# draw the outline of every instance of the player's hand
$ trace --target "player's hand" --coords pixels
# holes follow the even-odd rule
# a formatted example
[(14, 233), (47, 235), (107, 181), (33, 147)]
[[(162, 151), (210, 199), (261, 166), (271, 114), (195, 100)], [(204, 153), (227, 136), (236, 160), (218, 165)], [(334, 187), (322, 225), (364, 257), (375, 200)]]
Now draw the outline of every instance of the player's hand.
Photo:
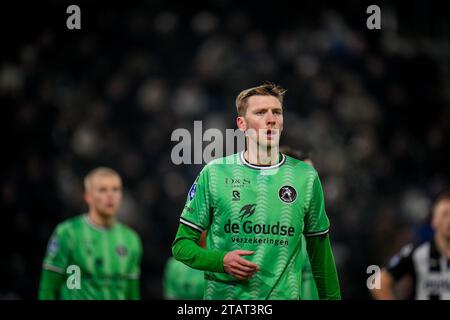
[(239, 280), (245, 280), (252, 276), (258, 271), (259, 271), (259, 267), (255, 264), (241, 257), (242, 256), (255, 254), (253, 251), (240, 250), (236, 250), (227, 253), (223, 259), (223, 268), (225, 272)]

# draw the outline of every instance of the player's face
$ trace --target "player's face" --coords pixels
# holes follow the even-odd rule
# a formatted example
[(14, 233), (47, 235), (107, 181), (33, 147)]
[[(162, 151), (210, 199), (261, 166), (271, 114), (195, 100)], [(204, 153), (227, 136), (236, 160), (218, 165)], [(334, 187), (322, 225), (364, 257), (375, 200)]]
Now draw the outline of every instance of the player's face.
[(278, 146), (280, 137), (283, 127), (283, 111), (281, 103), (276, 97), (272, 96), (255, 95), (250, 97), (247, 102), (247, 106), (246, 115), (238, 117), (237, 122), (239, 129), (244, 130), (249, 138), (260, 147), (269, 147)]
[(92, 178), (89, 190), (87, 190), (86, 195), (86, 200), (90, 207), (93, 208), (96, 212), (102, 216), (106, 216), (110, 217), (115, 216), (120, 206), (122, 198), (122, 187), (120, 178), (116, 176), (112, 175), (97, 175)]
[(448, 239), (450, 239), (450, 200), (443, 200), (438, 203), (434, 209), (433, 222), (433, 226), (436, 232), (444, 237)]

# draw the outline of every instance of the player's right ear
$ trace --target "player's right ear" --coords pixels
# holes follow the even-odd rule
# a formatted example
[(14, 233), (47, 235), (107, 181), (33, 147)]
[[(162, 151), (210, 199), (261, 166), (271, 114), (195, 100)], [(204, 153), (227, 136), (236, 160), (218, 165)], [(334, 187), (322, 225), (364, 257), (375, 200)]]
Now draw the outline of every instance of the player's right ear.
[(87, 192), (85, 192), (84, 195), (84, 199), (87, 204), (90, 205), (92, 201), (92, 199), (91, 195)]
[(236, 120), (237, 126), (241, 131), (245, 132), (247, 128), (246, 127), (246, 123), (244, 117), (240, 116), (238, 116)]

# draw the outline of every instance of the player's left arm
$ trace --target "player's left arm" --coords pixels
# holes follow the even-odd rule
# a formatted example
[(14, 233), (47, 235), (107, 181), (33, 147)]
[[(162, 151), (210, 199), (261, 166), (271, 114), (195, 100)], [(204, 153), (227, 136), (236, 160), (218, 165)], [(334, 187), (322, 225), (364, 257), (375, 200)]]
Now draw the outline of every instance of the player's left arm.
[(310, 184), (312, 190), (308, 190), (310, 195), (305, 216), (305, 225), (304, 232), (306, 239), (307, 249), (310, 259), (312, 272), (318, 291), (319, 299), (324, 300), (341, 299), (339, 281), (336, 266), (332, 250), (328, 233), (330, 225), (325, 209), (324, 195), (321, 183), (316, 171), (311, 177), (312, 180)]
[(339, 300), (341, 299), (339, 282), (335, 263), (328, 234), (324, 235), (315, 236), (306, 238), (307, 245), (307, 249), (310, 259), (312, 272), (318, 291), (320, 300)]

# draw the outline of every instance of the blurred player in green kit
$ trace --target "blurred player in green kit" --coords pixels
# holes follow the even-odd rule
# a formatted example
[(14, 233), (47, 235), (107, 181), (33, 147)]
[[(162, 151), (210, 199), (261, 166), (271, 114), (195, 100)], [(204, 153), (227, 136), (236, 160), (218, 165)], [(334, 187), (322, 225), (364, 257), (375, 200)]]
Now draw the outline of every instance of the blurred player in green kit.
[(100, 167), (93, 170), (84, 179), (85, 193), (85, 200), (89, 207), (88, 213), (77, 216), (60, 223), (54, 231), (48, 244), (46, 255), (44, 259), (38, 297), (40, 299), (92, 299), (97, 300), (140, 299), (139, 283), (142, 248), (141, 240), (136, 232), (115, 219), (122, 200), (122, 183), (119, 174), (110, 168)]
[[(303, 241), (303, 245), (302, 250), (304, 260), (301, 278), (301, 282), (300, 297), (303, 300), (318, 300), (319, 297), (316, 284), (312, 273), (311, 266), (309, 258), (308, 253), (305, 246), (307, 242)], [(312, 166), (314, 166), (311, 155), (296, 149), (293, 149), (287, 146), (280, 147), (280, 152), (284, 154), (302, 161)]]
[[(330, 225), (325, 209), (323, 190), (316, 170), (304, 162), (279, 152), (279, 141), (283, 126), (283, 99), (285, 90), (275, 85), (269, 83), (240, 92), (236, 100), (238, 128), (246, 133), (246, 150), (208, 163), (202, 170), (189, 191), (186, 204), (180, 218), (180, 225), (171, 249), (175, 258), (196, 269), (205, 270), (205, 299), (221, 300), (226, 299), (244, 300), (249, 299), (301, 299), (301, 282), (306, 248), (320, 299), (340, 299), (340, 287), (328, 233)], [(201, 233), (207, 229), (206, 250), (197, 245)]]

